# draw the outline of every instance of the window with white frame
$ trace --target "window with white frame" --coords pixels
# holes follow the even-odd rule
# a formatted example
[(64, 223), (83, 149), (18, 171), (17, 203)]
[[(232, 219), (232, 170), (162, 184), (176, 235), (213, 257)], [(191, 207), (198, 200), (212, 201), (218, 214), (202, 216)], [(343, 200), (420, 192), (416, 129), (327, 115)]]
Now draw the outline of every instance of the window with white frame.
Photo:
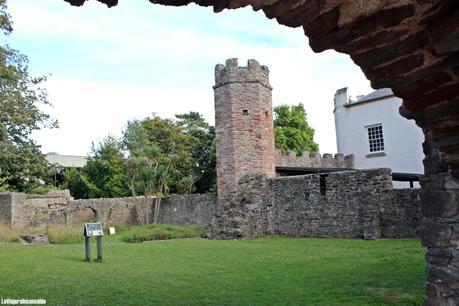
[(382, 124), (376, 124), (378, 125), (367, 126), (369, 146), (369, 149), (370, 153), (376, 152), (380, 152), (384, 151), (384, 142)]

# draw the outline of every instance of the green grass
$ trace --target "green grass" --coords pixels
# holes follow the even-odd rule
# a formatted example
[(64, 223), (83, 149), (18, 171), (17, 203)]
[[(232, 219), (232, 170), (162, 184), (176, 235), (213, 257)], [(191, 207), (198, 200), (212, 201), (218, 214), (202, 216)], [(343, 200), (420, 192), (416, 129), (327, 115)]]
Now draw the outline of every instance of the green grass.
[(343, 239), (295, 238), (276, 238), (236, 241), (188, 240), (173, 240), (133, 244), (111, 242), (104, 245), (104, 263), (84, 263), (84, 245), (59, 245), (34, 247), (15, 245), (0, 245), (0, 298), (45, 298), (50, 305), (194, 305), (198, 304), (219, 305), (421, 305), (423, 300), (424, 268), (424, 251), (416, 239), (370, 241)]

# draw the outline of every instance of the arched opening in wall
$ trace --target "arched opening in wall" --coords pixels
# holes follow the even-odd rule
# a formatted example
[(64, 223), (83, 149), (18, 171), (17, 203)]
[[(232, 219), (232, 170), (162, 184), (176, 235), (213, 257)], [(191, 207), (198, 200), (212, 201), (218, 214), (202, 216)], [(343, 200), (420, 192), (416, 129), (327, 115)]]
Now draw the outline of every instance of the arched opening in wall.
[(88, 207), (85, 207), (75, 213), (74, 215), (73, 222), (74, 224), (78, 224), (89, 223), (98, 221), (98, 214), (96, 210), (92, 208)]

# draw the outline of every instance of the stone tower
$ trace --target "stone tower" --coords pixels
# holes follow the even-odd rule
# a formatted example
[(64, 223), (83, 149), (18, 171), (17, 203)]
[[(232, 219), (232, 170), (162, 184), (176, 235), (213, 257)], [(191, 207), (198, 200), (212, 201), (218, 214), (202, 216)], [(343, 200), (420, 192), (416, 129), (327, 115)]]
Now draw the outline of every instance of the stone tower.
[(246, 174), (262, 174), (269, 178), (275, 177), (275, 152), (272, 109), (272, 88), (269, 83), (269, 71), (266, 66), (262, 66), (255, 60), (249, 60), (247, 67), (238, 67), (238, 59), (227, 59), (226, 65), (218, 64), (215, 69), (215, 84), (214, 88), (215, 100), (216, 145), (217, 153), (217, 177), (218, 197), (219, 201), (226, 200), (232, 201), (237, 189), (239, 179)]

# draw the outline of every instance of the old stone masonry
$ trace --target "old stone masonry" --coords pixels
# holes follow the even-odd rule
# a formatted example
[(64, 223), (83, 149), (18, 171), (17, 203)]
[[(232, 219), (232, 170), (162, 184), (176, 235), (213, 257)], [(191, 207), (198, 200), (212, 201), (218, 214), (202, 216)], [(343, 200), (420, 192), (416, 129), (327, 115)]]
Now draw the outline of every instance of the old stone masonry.
[[(217, 178), (218, 194), (172, 196), (164, 199), (160, 213), (160, 223), (202, 226), (210, 236), (219, 239), (248, 238), (270, 235), (293, 236), (342, 237), (373, 239), (387, 237), (409, 237), (417, 235), (417, 230), (422, 220), (419, 189), (393, 189), (391, 169), (353, 170), (353, 156), (311, 154), (306, 152), (301, 156), (291, 153), (283, 154), (275, 150), (274, 141), (271, 87), (269, 80), (269, 69), (254, 60), (249, 60), (246, 67), (239, 67), (237, 59), (228, 59), (226, 65), (218, 64), (215, 69), (215, 111), (217, 155)], [(138, 208), (144, 204), (143, 198), (127, 198), (74, 200), (66, 190), (42, 196), (27, 195), (18, 193), (0, 193), (0, 218), (12, 227), (44, 227), (50, 224), (70, 225), (97, 219), (108, 225), (139, 224)], [(296, 169), (317, 169), (316, 174), (287, 176)], [(151, 214), (154, 203), (153, 197), (144, 209)], [(338, 169), (343, 171), (329, 173), (319, 172), (323, 168)]]
[(218, 64), (215, 69), (215, 115), (217, 142), (217, 162), (218, 202), (215, 219), (215, 235), (219, 238), (238, 238), (277, 235), (335, 237), (359, 237), (367, 239), (376, 239), (382, 237), (399, 237), (414, 236), (421, 220), (421, 213), (419, 201), (419, 190), (394, 190), (390, 169), (357, 170), (334, 173), (284, 177), (277, 177), (282, 167), (310, 167), (319, 169), (326, 168), (353, 168), (352, 156), (324, 154), (324, 158), (306, 153), (301, 158), (293, 154), (281, 154), (275, 150), (274, 141), (271, 86), (269, 80), (269, 69), (254, 60), (249, 60), (246, 67), (239, 67), (237, 59), (228, 59), (226, 65)]

